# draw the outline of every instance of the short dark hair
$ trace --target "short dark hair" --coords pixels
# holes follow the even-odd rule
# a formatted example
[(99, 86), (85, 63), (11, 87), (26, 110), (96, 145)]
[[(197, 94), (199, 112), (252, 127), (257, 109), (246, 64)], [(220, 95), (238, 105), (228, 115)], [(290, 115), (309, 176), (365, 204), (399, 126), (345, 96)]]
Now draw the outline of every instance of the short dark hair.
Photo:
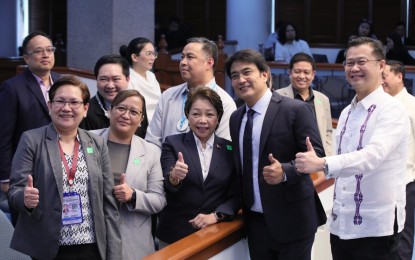
[(278, 34), (278, 41), (283, 45), (287, 42), (286, 35), (286, 30), (288, 26), (292, 26), (295, 32), (296, 36), (295, 35), (295, 40), (298, 41), (299, 39), (298, 31), (296, 27), (293, 23), (287, 22), (286, 24), (285, 22), (279, 31)]
[(213, 68), (214, 69), (215, 68), (218, 61), (218, 48), (215, 42), (204, 37), (194, 37), (187, 39), (187, 44), (192, 43), (201, 43), (202, 45), (202, 50), (205, 52), (208, 57), (212, 57), (214, 61)]
[(126, 89), (121, 91), (114, 97), (114, 98), (111, 104), (111, 109), (115, 107), (126, 99), (130, 97), (138, 97), (142, 102), (142, 109), (141, 107), (142, 116), (143, 118), (146, 114), (147, 116), (146, 109), (146, 104), (144, 96), (142, 95), (141, 94), (139, 91), (131, 89)]
[(144, 47), (146, 44), (150, 43), (154, 46), (153, 41), (152, 43), (149, 39), (142, 37), (132, 39), (128, 45), (129, 46), (123, 45), (121, 46), (119, 50), (120, 55), (126, 59), (130, 65), (131, 67), (132, 65), (132, 60), (131, 55), (134, 54), (138, 55)]
[(261, 55), (258, 51), (251, 49), (244, 49), (246, 50), (241, 50), (236, 52), (229, 58), (228, 59), (225, 64), (225, 69), (227, 74), (230, 79), (231, 77), (231, 67), (234, 62), (240, 62), (251, 63), (255, 64), (259, 71), (262, 72), (270, 72), (270, 70), (265, 59), (262, 54)]
[(116, 54), (112, 54), (108, 55), (105, 55), (98, 59), (98, 60), (95, 65), (94, 72), (95, 77), (97, 78), (99, 73), (99, 70), (103, 65), (108, 64), (118, 64), (122, 67), (122, 71), (126, 78), (127, 77), (128, 78), (130, 74), (129, 69), (129, 64), (127, 60), (121, 56)]
[(184, 110), (186, 117), (190, 116), (189, 115), (190, 110), (194, 102), (199, 99), (203, 99), (207, 100), (212, 104), (216, 111), (218, 116), (218, 122), (220, 123), (222, 117), (224, 112), (223, 105), (220, 97), (218, 93), (210, 88), (203, 85), (202, 85), (191, 89), (188, 94), (187, 97)]
[(54, 98), (57, 90), (61, 87), (65, 85), (69, 85), (77, 87), (81, 90), (82, 94), (82, 101), (84, 105), (88, 103), (90, 99), (90, 93), (88, 88), (86, 84), (77, 77), (73, 75), (65, 75), (60, 78), (55, 82), (54, 82), (49, 91), (49, 101), (53, 101)]
[(345, 51), (345, 57), (347, 57), (347, 53), (349, 49), (349, 48), (364, 45), (368, 45), (372, 47), (373, 49), (372, 53), (377, 59), (381, 60), (385, 60), (386, 56), (385, 50), (381, 41), (373, 39), (369, 37), (358, 37), (353, 39), (348, 42), (347, 47)]
[(53, 45), (51, 38), (45, 33), (41, 31), (34, 31), (25, 37), (22, 44), (22, 52), (23, 54), (27, 54), (27, 47), (30, 41), (31, 40), (35, 37), (37, 36), (41, 36), (45, 37), (49, 39), (52, 45)]
[(298, 53), (296, 53), (291, 59), (289, 65), (289, 69), (291, 70), (296, 63), (301, 62), (307, 62), (311, 64), (313, 70), (316, 70), (316, 66), (313, 57), (312, 58), (309, 54), (302, 52)]
[(386, 65), (389, 65), (390, 67), (390, 71), (394, 73), (395, 75), (401, 72), (403, 80), (405, 77), (405, 65), (401, 61), (391, 60), (386, 60)]

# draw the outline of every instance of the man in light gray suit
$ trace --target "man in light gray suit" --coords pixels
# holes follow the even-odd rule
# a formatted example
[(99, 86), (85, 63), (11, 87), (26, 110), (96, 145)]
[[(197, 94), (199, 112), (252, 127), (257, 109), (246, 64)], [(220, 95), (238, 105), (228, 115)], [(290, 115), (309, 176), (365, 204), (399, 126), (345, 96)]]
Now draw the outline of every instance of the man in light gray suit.
[(291, 60), (289, 65), (290, 71), (289, 69), (291, 85), (276, 91), (281, 95), (300, 100), (308, 103), (313, 109), (316, 118), (319, 131), (326, 155), (328, 156), (333, 154), (332, 141), (332, 122), (330, 104), (328, 97), (310, 87), (316, 73), (315, 70), (316, 67), (313, 58), (307, 54), (302, 52), (294, 55)]

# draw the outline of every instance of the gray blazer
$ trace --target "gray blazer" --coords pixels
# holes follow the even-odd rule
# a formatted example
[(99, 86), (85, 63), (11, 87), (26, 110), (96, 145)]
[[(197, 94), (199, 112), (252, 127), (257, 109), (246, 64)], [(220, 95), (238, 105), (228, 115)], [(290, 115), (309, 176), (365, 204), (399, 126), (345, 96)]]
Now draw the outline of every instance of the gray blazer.
[[(160, 212), (166, 204), (166, 200), (163, 185), (163, 176), (160, 161), (160, 149), (156, 146), (133, 134), (126, 172), (126, 181), (128, 185), (136, 191), (136, 204), (129, 203), (121, 204), (120, 208), (121, 228), (123, 260), (133, 260), (140, 259), (149, 254), (155, 252), (153, 238), (151, 232), (151, 215)], [(108, 138), (109, 128), (94, 130), (90, 131), (102, 136), (107, 143)]]
[[(319, 131), (324, 148), (326, 156), (329, 156), (333, 154), (332, 139), (332, 122), (330, 104), (328, 97), (319, 91), (313, 90), (314, 96), (315, 96), (314, 101), (315, 112)], [(284, 88), (276, 90), (280, 95), (289, 97), (294, 99), (293, 88), (291, 84)]]
[[(56, 256), (59, 246), (60, 233), (62, 222), (63, 175), (58, 142), (58, 135), (53, 125), (49, 124), (43, 127), (27, 131), (22, 136), (13, 160), (10, 182), (9, 201), (13, 208), (20, 212), (10, 247), (37, 259), (52, 259)], [(88, 168), (89, 178), (89, 193), (93, 216), (95, 234), (98, 247), (102, 259), (121, 259), (121, 238), (119, 226), (119, 215), (116, 201), (113, 195), (113, 180), (107, 146), (102, 138), (78, 128), (78, 132)], [(39, 205), (31, 212), (27, 211), (24, 205), (24, 189), (27, 183), (27, 177), (30, 173), (33, 177), (33, 186), (39, 190)]]

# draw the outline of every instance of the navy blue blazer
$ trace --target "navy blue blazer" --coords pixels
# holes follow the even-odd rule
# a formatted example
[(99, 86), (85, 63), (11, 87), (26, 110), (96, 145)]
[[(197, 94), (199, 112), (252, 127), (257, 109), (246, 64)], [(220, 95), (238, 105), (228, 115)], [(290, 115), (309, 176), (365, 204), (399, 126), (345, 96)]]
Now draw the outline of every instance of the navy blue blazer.
[[(188, 222), (200, 213), (207, 214), (217, 211), (224, 213), (231, 216), (235, 215), (240, 207), (236, 174), (233, 161), (231, 142), (215, 135), (212, 157), (208, 175), (203, 182), (203, 178), (201, 165), (193, 132), (191, 132), (176, 135), (168, 136), (163, 144), (161, 159), (161, 163), (164, 177), (164, 186), (166, 194), (167, 205), (159, 214), (159, 224), (157, 230), (157, 237), (161, 240), (168, 243), (172, 243), (180, 239), (197, 231)], [(169, 172), (178, 159), (178, 152), (182, 152), (184, 161), (188, 166), (188, 172), (186, 178), (177, 186), (173, 186), (169, 180)]]
[[(296, 153), (307, 151), (306, 137), (309, 137), (318, 156), (324, 156), (324, 151), (315, 117), (311, 107), (306, 103), (273, 93), (271, 100), (267, 109), (263, 123), (260, 139), (258, 173), (262, 173), (264, 167), (270, 165), (268, 157), (270, 153), (281, 163), (288, 181), (275, 185), (268, 185), (261, 174), (258, 174), (259, 188), (265, 221), (274, 239), (280, 242), (288, 242), (307, 238), (315, 233), (318, 227), (326, 222), (326, 215), (314, 187), (312, 180), (308, 174), (297, 173), (294, 163)], [(234, 148), (234, 159), (239, 180), (242, 184), (242, 166), (240, 158), (239, 135), (242, 120), (247, 106), (242, 106), (233, 113), (230, 119), (230, 130)], [(244, 211), (249, 210), (242, 202)]]
[[(51, 120), (46, 102), (43, 96), (43, 94), (37, 81), (29, 69), (27, 67), (23, 72), (3, 82), (0, 87), (0, 120), (1, 124), (0, 131), (0, 180), (8, 180), (10, 175), (12, 159), (17, 147), (20, 138), (23, 132), (49, 124)], [(58, 73), (51, 72), (52, 81), (55, 82), (61, 77)]]

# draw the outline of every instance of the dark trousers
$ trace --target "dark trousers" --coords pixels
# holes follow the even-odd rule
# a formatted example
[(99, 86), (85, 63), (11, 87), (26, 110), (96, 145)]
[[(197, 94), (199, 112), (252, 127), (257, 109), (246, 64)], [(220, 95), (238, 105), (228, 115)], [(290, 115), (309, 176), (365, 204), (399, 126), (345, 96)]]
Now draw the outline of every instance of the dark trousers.
[(266, 224), (263, 214), (248, 211), (246, 213), (248, 242), (251, 260), (294, 260), (292, 259), (301, 260), (310, 260), (312, 247), (314, 240), (314, 235), (306, 239), (285, 243), (274, 240)]
[(414, 222), (415, 200), (415, 182), (407, 183), (406, 190), (406, 217), (404, 229), (401, 233), (402, 235), (400, 240), (400, 244), (398, 250), (399, 260), (411, 260), (412, 258), (414, 242)]
[(394, 260), (398, 259), (398, 255), (397, 251), (401, 235), (402, 234), (398, 233), (390, 236), (361, 238), (356, 239), (344, 240), (340, 239), (338, 236), (331, 234), (330, 237), (331, 248), (333, 260)]

